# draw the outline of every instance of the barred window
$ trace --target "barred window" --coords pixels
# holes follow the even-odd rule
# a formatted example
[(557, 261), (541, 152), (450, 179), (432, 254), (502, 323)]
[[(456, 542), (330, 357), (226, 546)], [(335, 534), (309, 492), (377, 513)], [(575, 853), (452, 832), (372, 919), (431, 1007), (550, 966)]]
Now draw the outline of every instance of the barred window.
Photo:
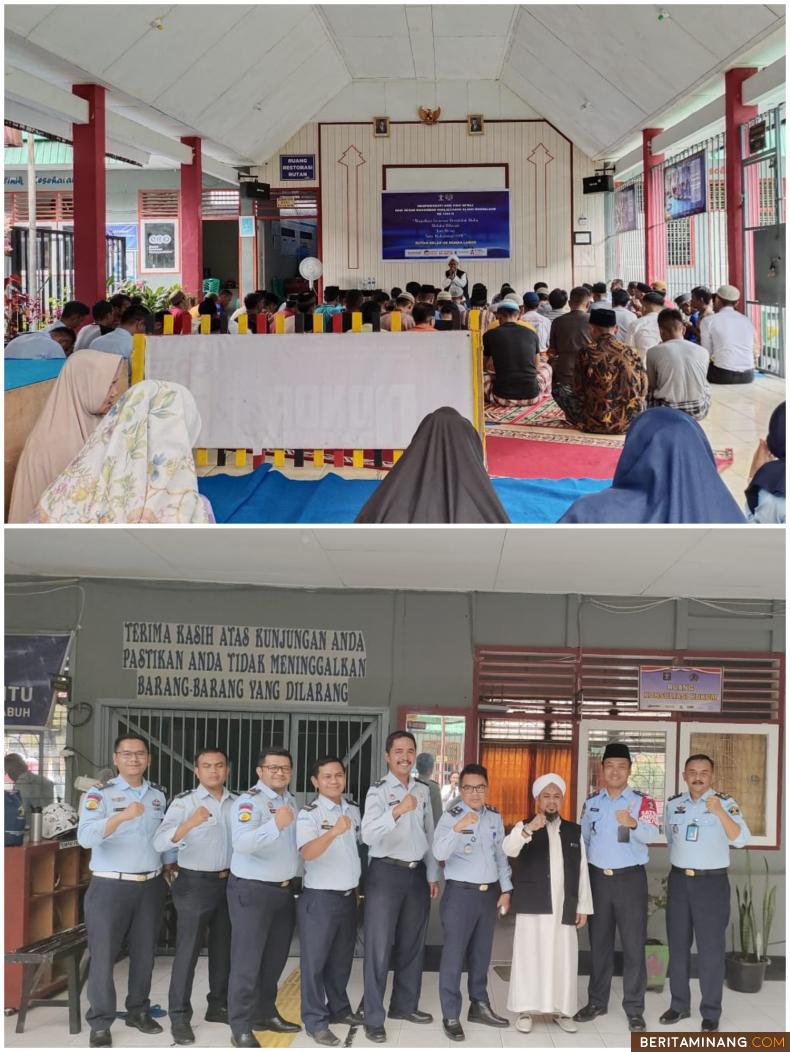
[(693, 242), (692, 225), (690, 217), (673, 220), (666, 224), (667, 236), (667, 262), (669, 267), (689, 267), (693, 265)]

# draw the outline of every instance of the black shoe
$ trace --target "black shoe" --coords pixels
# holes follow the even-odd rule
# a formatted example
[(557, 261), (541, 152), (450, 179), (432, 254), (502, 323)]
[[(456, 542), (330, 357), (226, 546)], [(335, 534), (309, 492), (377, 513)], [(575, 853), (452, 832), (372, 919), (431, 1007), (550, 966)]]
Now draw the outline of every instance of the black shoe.
[(158, 1034), (163, 1032), (163, 1027), (152, 1018), (149, 1011), (139, 1011), (137, 1012), (127, 1012), (126, 1019), (126, 1026), (138, 1029), (145, 1034)]
[(358, 1027), (364, 1025), (364, 1017), (361, 1009), (356, 1013), (350, 1010), (342, 1014), (330, 1016), (330, 1023), (337, 1025), (345, 1025), (353, 1027)]
[(90, 1030), (89, 1047), (112, 1047), (112, 1038), (110, 1029), (102, 1029), (98, 1030)]
[(307, 1031), (308, 1036), (319, 1045), (330, 1047), (340, 1045), (340, 1040), (329, 1028), (325, 1028), (314, 1032)]
[(228, 1024), (229, 1022), (228, 1011), (226, 1006), (219, 1006), (212, 1008), (208, 1007), (204, 1017), (205, 1021)]
[(670, 1008), (660, 1016), (659, 1021), (662, 1024), (666, 1025), (673, 1024), (679, 1021), (690, 1017), (690, 1010), (680, 1011), (674, 1010)]
[(718, 1020), (713, 1020), (704, 1018), (702, 1019), (701, 1030), (704, 1032), (711, 1032), (718, 1031), (719, 1027), (719, 1023)]
[(465, 1034), (461, 1025), (459, 1019), (449, 1019), (443, 1018), (442, 1021), (444, 1032), (449, 1039), (455, 1041), (460, 1042), (465, 1040)]
[(378, 1043), (382, 1043), (388, 1040), (384, 1026), (371, 1026), (365, 1025), (364, 1028), (365, 1037), (369, 1040)]
[(646, 1025), (644, 1017), (640, 1014), (626, 1016), (628, 1020), (629, 1031), (634, 1032), (646, 1031)]
[(277, 1013), (276, 1014), (258, 1024), (253, 1024), (253, 1029), (258, 1030), (272, 1031), (279, 1033), (295, 1033), (301, 1031), (301, 1026), (286, 1020)]
[(195, 1036), (190, 1024), (187, 1022), (177, 1022), (171, 1020), (171, 1032), (173, 1040), (176, 1045), (186, 1045), (195, 1043)]
[(246, 1031), (238, 1034), (231, 1033), (231, 1044), (235, 1047), (246, 1047), (250, 1048), (257, 1047), (261, 1047), (254, 1035), (251, 1031)]
[(481, 1002), (471, 1002), (467, 1016), (468, 1022), (475, 1022), (499, 1028), (507, 1028), (510, 1024), (509, 1020), (494, 1013), (489, 1003), (480, 1001)]
[(401, 1020), (419, 1024), (429, 1024), (433, 1022), (433, 1016), (429, 1013), (420, 1011), (418, 1009), (411, 1012), (401, 1012), (391, 1009), (387, 1012), (389, 1018)]
[(608, 1008), (588, 1003), (573, 1016), (574, 1021), (579, 1022), (587, 1022), (592, 1020), (599, 1016), (607, 1014)]

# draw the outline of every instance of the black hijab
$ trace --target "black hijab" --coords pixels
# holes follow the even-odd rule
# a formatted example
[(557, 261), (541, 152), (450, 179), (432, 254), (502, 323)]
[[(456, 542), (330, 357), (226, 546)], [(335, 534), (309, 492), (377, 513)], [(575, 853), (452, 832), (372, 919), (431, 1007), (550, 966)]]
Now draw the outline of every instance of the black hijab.
[(457, 523), (474, 524), (510, 522), (485, 470), (481, 440), (471, 423), (451, 407), (442, 407), (424, 418), (405, 452), (360, 511), (355, 523)]
[(786, 489), (785, 449), (786, 435), (786, 403), (782, 402), (774, 411), (770, 419), (767, 440), (768, 449), (776, 459), (758, 469), (745, 492), (750, 512), (755, 513), (759, 500), (759, 490), (764, 490), (776, 496), (785, 497)]

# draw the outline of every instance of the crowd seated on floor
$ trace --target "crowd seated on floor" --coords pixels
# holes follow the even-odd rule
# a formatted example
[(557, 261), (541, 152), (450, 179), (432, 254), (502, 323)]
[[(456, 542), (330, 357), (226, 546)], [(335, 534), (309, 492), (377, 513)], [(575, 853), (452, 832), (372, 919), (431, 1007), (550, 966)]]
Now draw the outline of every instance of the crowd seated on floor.
[[(748, 383), (753, 379), (757, 339), (751, 320), (737, 310), (740, 290), (726, 284), (713, 292), (701, 285), (670, 300), (664, 282), (595, 282), (564, 291), (538, 282), (521, 296), (506, 282), (494, 296), (450, 261), (443, 289), (414, 281), (390, 290), (345, 290), (327, 284), (320, 305), (313, 291), (282, 297), (262, 289), (247, 294), (234, 312), (235, 288), (224, 288), (193, 305), (182, 290), (171, 295), (168, 311), (151, 314), (137, 297), (118, 294), (89, 307), (75, 300), (66, 304), (60, 318), (44, 329), (19, 335), (6, 344), (5, 359), (66, 358), (64, 367), (21, 456), (8, 521), (210, 521), (210, 512), (199, 499), (189, 438), (199, 434), (199, 415), (189, 392), (173, 383), (157, 389), (157, 399), (170, 398), (168, 416), (181, 420), (178, 427), (163, 428), (149, 407), (157, 400), (144, 384), (124, 394), (129, 372), (101, 360), (130, 358), (135, 333), (162, 334), (167, 313), (173, 316), (174, 332), (199, 331), (206, 315), (211, 333), (239, 333), (244, 314), (248, 333), (256, 333), (261, 314), (268, 330), (288, 331), (328, 331), (337, 315), (341, 332), (350, 331), (359, 312), (362, 331), (392, 331), (396, 313), (401, 330), (421, 335), (473, 327), (482, 330), (485, 402), (492, 407), (531, 406), (552, 397), (571, 427), (585, 433), (628, 436), (611, 490), (569, 510), (566, 521), (594, 521), (600, 513), (602, 521), (784, 521), (784, 405), (755, 455), (743, 512), (724, 498), (710, 448), (700, 429), (681, 422), (704, 419), (711, 404), (710, 384)], [(669, 488), (698, 472), (709, 500), (650, 495), (634, 502), (635, 481), (660, 447), (663, 476)], [(140, 471), (123, 471), (117, 459), (108, 478), (108, 449), (128, 425), (149, 436), (139, 458), (147, 457), (149, 481), (144, 493)], [(152, 480), (183, 495), (177, 500), (156, 493)]]

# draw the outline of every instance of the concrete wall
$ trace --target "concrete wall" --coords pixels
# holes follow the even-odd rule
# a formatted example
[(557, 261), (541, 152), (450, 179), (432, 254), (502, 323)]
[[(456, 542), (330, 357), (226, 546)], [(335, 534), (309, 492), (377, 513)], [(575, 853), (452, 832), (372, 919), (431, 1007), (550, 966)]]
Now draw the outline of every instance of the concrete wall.
[[(367, 678), (351, 681), (350, 706), (386, 710), (393, 725), (399, 706), (463, 708), (471, 704), (473, 688), (473, 654), (476, 645), (576, 646), (576, 596), (376, 591), (313, 591), (132, 581), (86, 580), (57, 591), (39, 597), (15, 594), (6, 599), (7, 630), (50, 630), (80, 627), (74, 663), (74, 699), (93, 703), (134, 699), (134, 673), (121, 669), (122, 621), (134, 619), (364, 630), (367, 650)], [(628, 617), (585, 607), (581, 621), (584, 644), (589, 647), (664, 648), (758, 651), (783, 649), (784, 629), (780, 619), (769, 624), (758, 619), (735, 616), (681, 601)], [(96, 769), (107, 761), (95, 719), (72, 732), (71, 745), (82, 754), (68, 774), (68, 784), (92, 762)], [(666, 848), (655, 848), (648, 871), (653, 882), (666, 873)], [(785, 848), (765, 853), (772, 871), (784, 882)], [(785, 900), (783, 891), (777, 897), (776, 933), (784, 932)], [(732, 872), (736, 877), (745, 870), (745, 852), (733, 852)], [(661, 934), (664, 922), (663, 913), (651, 920), (651, 933)], [(755, 873), (762, 869), (761, 852), (751, 852)], [(39, 579), (30, 590), (43, 587)]]

